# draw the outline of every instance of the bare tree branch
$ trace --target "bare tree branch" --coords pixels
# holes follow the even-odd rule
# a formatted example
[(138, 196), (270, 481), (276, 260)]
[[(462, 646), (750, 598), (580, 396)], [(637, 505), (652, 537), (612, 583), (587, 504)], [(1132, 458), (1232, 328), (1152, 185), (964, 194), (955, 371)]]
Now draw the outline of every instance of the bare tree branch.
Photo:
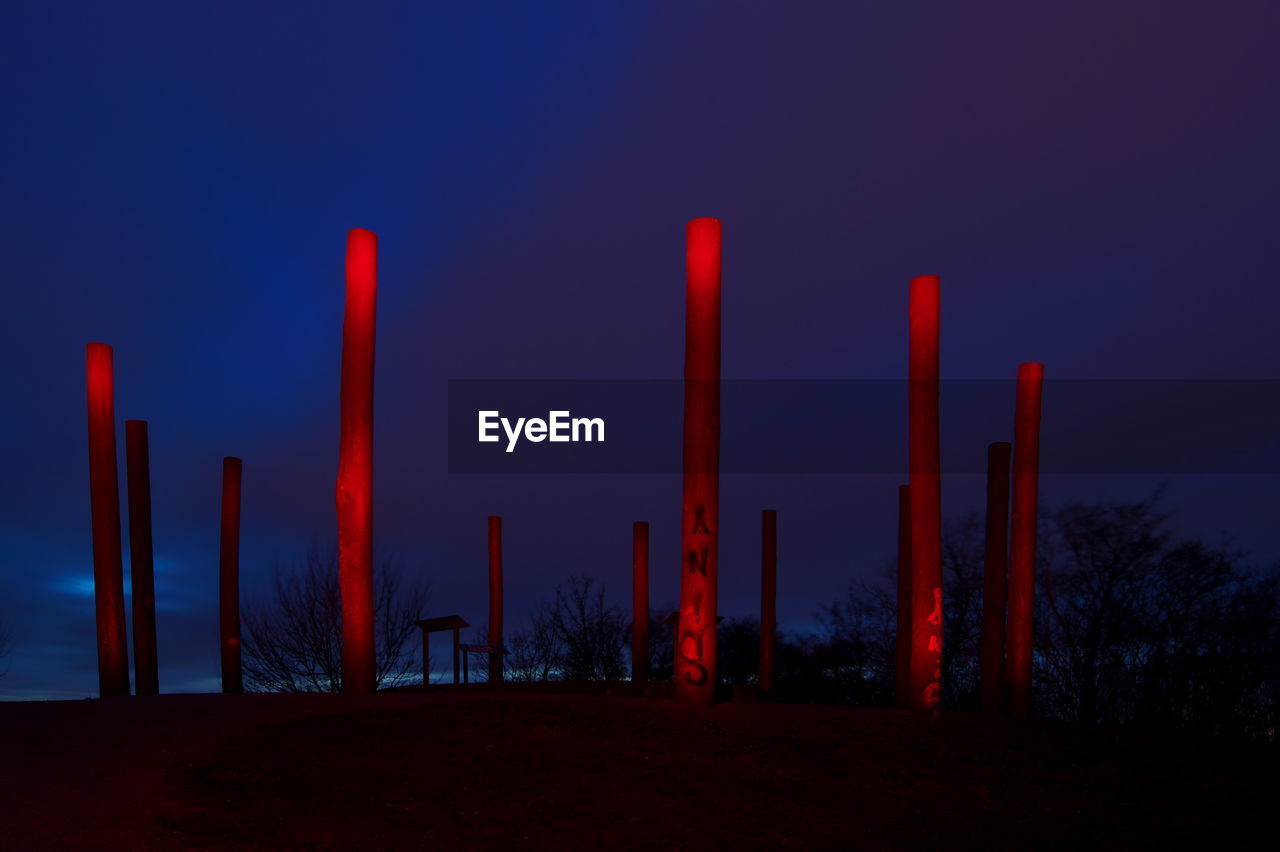
[[(341, 690), (341, 598), (335, 554), (322, 558), (315, 546), (309, 549), (301, 566), (286, 570), (277, 565), (273, 593), (267, 601), (251, 604), (245, 608), (243, 645), (245, 678), (251, 690), (277, 692), (337, 692)], [(388, 561), (375, 572), (375, 621), (377, 633), (376, 675), (378, 688), (398, 685), (412, 679), (416, 672), (413, 642), (414, 622), (423, 617), (429, 589), (424, 582), (409, 582)]]

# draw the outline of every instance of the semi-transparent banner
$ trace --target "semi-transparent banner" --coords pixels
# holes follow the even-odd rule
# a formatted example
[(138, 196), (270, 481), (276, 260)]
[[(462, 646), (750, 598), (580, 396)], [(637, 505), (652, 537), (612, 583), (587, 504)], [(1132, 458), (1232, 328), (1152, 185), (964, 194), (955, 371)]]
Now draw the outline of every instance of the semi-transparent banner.
[[(1045, 474), (1280, 474), (1280, 380), (1045, 380), (1040, 470)], [(667, 474), (681, 472), (684, 382), (677, 380), (451, 380), (448, 392), (448, 471), (458, 474)], [(720, 471), (725, 474), (901, 474), (907, 471), (907, 381), (885, 380), (722, 380)], [(945, 380), (939, 385), (943, 474), (984, 473), (988, 443), (1012, 440), (1015, 382), (1011, 380)]]

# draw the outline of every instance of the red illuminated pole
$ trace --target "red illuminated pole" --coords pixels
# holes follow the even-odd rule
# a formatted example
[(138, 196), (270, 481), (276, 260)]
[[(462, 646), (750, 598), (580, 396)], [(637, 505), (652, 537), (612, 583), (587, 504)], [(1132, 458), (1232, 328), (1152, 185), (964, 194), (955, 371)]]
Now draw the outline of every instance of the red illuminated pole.
[(372, 232), (358, 228), (348, 232), (346, 263), (346, 295), (342, 354), (340, 452), (336, 494), (338, 525), (339, 573), (342, 614), (342, 689), (349, 693), (372, 693), (376, 685), (373, 588), (372, 477), (373, 455), (373, 408), (377, 258), (377, 237)]
[(911, 571), (910, 490), (907, 484), (898, 487), (898, 533), (896, 659), (895, 680), (896, 706), (901, 709), (909, 709), (911, 692), (910, 654), (911, 644)]
[(1038, 472), (1042, 390), (1044, 367), (1039, 363), (1023, 363), (1018, 366), (1014, 428), (1012, 514), (1011, 526), (1008, 616), (1007, 661), (1011, 716), (1024, 719), (1030, 712), (1033, 642), (1034, 575), (1037, 545)]
[(777, 560), (777, 514), (775, 510), (763, 510), (761, 539), (762, 549), (762, 574), (761, 597), (759, 688), (764, 693), (772, 693), (776, 684), (776, 582)]
[(983, 602), (980, 644), (980, 698), (982, 710), (990, 715), (1003, 713), (1006, 605), (1008, 577), (1008, 546), (1011, 445), (1005, 441), (988, 445), (986, 522), (985, 529)]
[(684, 392), (682, 546), (680, 600), (675, 660), (675, 691), (677, 699), (688, 705), (709, 706), (714, 702), (716, 675), (716, 645), (720, 407), (720, 358), (721, 222), (713, 218), (696, 218), (686, 225), (686, 312)]
[(120, 512), (114, 410), (113, 354), (110, 346), (102, 343), (88, 343), (86, 349), (86, 369), (91, 512), (96, 622), (100, 697), (129, 696), (128, 653), (126, 639)]
[(239, 589), (239, 551), (242, 475), (242, 461), (238, 458), (228, 457), (223, 459), (220, 550), (220, 645), (222, 688), (223, 693), (243, 693), (241, 655)]
[[(489, 601), (488, 643), (492, 646), (501, 646), (503, 641), (503, 593), (501, 516), (488, 516), (488, 553)], [(489, 657), (489, 682), (499, 682), (503, 680), (503, 656), (499, 653), (491, 653)]]
[(941, 499), (940, 484), (939, 387), (939, 338), (940, 282), (938, 276), (918, 276), (911, 281), (909, 303), (909, 460), (912, 598), (911, 708), (937, 716), (940, 708), (942, 647)]
[(633, 522), (633, 565), (632, 583), (633, 606), (631, 653), (632, 663), (632, 681), (645, 683), (649, 678), (649, 644), (648, 637), (649, 615), (649, 526), (647, 522)]
[(158, 694), (158, 679), (151, 504), (149, 472), (148, 428), (146, 420), (126, 420), (125, 425), (129, 521), (132, 616), (135, 678), (137, 695)]

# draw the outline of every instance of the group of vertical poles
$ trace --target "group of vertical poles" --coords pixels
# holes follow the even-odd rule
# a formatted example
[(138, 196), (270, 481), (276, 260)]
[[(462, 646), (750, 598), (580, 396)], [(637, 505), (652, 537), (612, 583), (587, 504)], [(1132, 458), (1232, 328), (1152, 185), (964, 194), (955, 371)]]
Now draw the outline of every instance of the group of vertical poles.
[[(767, 694), (776, 688), (776, 643), (777, 511), (763, 509), (761, 529), (761, 601), (759, 671), (758, 682), (761, 692)], [(635, 522), (633, 526), (632, 615), (632, 681), (647, 682), (649, 675), (648, 625), (649, 611), (649, 531), (647, 522)]]
[[(721, 223), (713, 218), (689, 221), (686, 233), (686, 332), (681, 606), (676, 647), (677, 695), (688, 704), (712, 704), (715, 688), (718, 530)], [(344, 692), (365, 693), (375, 688), (372, 556), (372, 432), (377, 250), (375, 234), (355, 228), (348, 233), (342, 359), (339, 470), (335, 489), (343, 631), (342, 676)], [(129, 693), (114, 417), (111, 347), (93, 342), (87, 351), (90, 469), (100, 684), (102, 696)], [(154, 626), (154, 572), (151, 539), (146, 423), (132, 420), (127, 426), (131, 517), (131, 571), (138, 595), (135, 612), (135, 652), (141, 691), (158, 691)], [(239, 459), (224, 458), (220, 546), (220, 655), (224, 692), (243, 691), (239, 620), (239, 531), (242, 467)], [(761, 684), (773, 688), (776, 554), (772, 511), (763, 520)], [(648, 526), (637, 523), (634, 531), (636, 616), (633, 631), (634, 678), (648, 678)], [(502, 645), (501, 521), (489, 517), (490, 645)], [(490, 681), (502, 680), (503, 660), (497, 654), (490, 659)]]
[[(102, 697), (126, 696), (130, 693), (126, 637), (120, 505), (115, 429), (113, 352), (109, 345), (94, 342), (86, 345), (86, 371), (91, 508), (99, 679), (99, 692)], [(158, 694), (158, 678), (148, 437), (146, 421), (130, 420), (125, 422), (127, 495), (129, 514), (130, 562), (135, 678), (137, 695)]]
[[(342, 677), (344, 692), (372, 692), (376, 680), (372, 564), (372, 437), (377, 248), (374, 233), (355, 228), (348, 233), (341, 383), (341, 434), (336, 492), (343, 633)], [(91, 509), (100, 694), (104, 697), (129, 695), (128, 654), (126, 640), (118, 470), (115, 441), (112, 347), (102, 343), (87, 344), (86, 370)], [(147, 425), (145, 421), (126, 421), (126, 447), (130, 518), (131, 579), (133, 588), (134, 652), (138, 694), (158, 693), (155, 628), (154, 577)], [(238, 572), (241, 460), (229, 458), (224, 458), (220, 554), (220, 655), (224, 691), (241, 692), (243, 687), (240, 650)]]
[[(86, 368), (91, 508), (100, 695), (106, 697), (129, 695), (128, 654), (126, 639), (120, 504), (115, 429), (113, 351), (104, 343), (88, 343), (86, 349)], [(158, 687), (148, 435), (146, 421), (130, 420), (125, 422), (127, 495), (129, 514), (130, 560), (135, 677), (137, 695), (158, 694)]]
[[(342, 682), (344, 692), (370, 693), (376, 686), (376, 659), (373, 610), (372, 463), (373, 394), (377, 274), (377, 237), (372, 232), (357, 228), (348, 232), (345, 266), (346, 288), (341, 372), (339, 468), (335, 491), (338, 525), (339, 578), (342, 612)], [(239, 594), (239, 544), (242, 468), (241, 459), (228, 457), (223, 460), (220, 551), (220, 653), (223, 692), (243, 692)]]
[[(713, 218), (690, 220), (686, 232), (686, 305), (681, 590), (676, 642), (676, 695), (684, 703), (708, 706), (715, 698), (719, 462), (721, 223)], [(937, 714), (941, 696), (942, 606), (939, 396), (939, 278), (921, 275), (911, 281), (909, 305), (909, 485), (899, 488), (897, 704)], [(343, 689), (348, 692), (373, 692), (376, 677), (372, 563), (372, 431), (377, 249), (375, 234), (361, 228), (348, 232), (341, 383), (341, 434), (336, 495), (343, 625)], [(1042, 364), (1019, 366), (1015, 420), (1011, 538), (1006, 555), (1003, 543), (1008, 491), (1009, 445), (990, 445), (981, 661), (983, 708), (992, 709), (1003, 703), (1002, 686), (1007, 681), (1011, 713), (1017, 718), (1029, 712)], [(89, 343), (86, 356), (91, 498), (100, 688), (102, 696), (129, 694), (114, 418), (112, 351), (106, 344)], [(130, 517), (131, 571), (135, 597), (135, 659), (140, 694), (157, 692), (153, 568), (146, 422), (126, 422)], [(220, 643), (224, 692), (242, 692), (239, 625), (238, 567), (241, 461), (224, 458), (220, 566)], [(761, 689), (774, 688), (776, 637), (776, 513), (766, 509), (762, 516)], [(648, 527), (639, 521), (633, 527), (633, 680), (648, 677)], [(501, 518), (489, 516), (490, 646), (502, 645)], [(504, 661), (495, 653), (489, 663), (490, 681), (501, 681)], [(1004, 618), (1006, 561), (1008, 565), (1007, 632)], [(1007, 666), (1000, 650), (1007, 642)]]
[[(898, 487), (898, 598), (895, 696), (897, 705), (937, 715), (941, 696), (943, 603), (942, 597), (939, 395), (939, 335), (940, 281), (935, 275), (912, 279), (909, 300), (909, 485)], [(988, 446), (987, 494), (982, 621), (980, 643), (980, 702), (985, 712), (1000, 713), (1007, 706), (1013, 718), (1023, 718), (1030, 712), (1039, 453), (1043, 365), (1027, 362), (1018, 366), (1013, 447), (1003, 441)], [(1012, 503), (1010, 507), (1010, 458), (1012, 454)]]
[[(994, 443), (988, 446), (987, 505), (984, 565), (983, 610), (980, 649), (980, 701), (983, 712), (1024, 718), (1030, 713), (1034, 627), (1034, 581), (1037, 541), (1038, 465), (1043, 375), (1043, 365), (1038, 363), (1019, 364), (1015, 391), (1014, 444)], [(1012, 506), (1010, 496), (1011, 466), (1012, 470)]]
[(716, 652), (719, 480), (720, 386), (721, 222), (713, 218), (691, 219), (686, 228), (686, 313), (684, 383), (683, 472), (681, 528), (681, 580), (675, 656), (675, 694), (680, 703), (707, 707), (714, 702), (716, 679)]

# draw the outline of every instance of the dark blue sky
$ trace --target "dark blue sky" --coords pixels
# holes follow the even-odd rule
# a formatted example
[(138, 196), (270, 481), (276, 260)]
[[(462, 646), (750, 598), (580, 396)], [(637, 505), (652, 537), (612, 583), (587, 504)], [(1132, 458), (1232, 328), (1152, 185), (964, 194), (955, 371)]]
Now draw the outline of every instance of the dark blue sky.
[[(1275, 321), (1280, 68), (1273, 49), (1280, 11), (1272, 2), (1027, 3), (70, 4), (10, 3), (0, 37), (4, 124), (0, 182), (5, 279), (0, 334), (7, 384), (0, 432), (5, 458), (0, 501), (0, 617), (14, 638), (0, 695), (76, 697), (96, 692), (84, 413), (84, 342), (100, 339), (115, 346), (118, 417), (151, 421), (162, 690), (208, 690), (216, 685), (216, 546), (220, 457), (245, 458), (244, 593), (253, 598), (277, 561), (294, 562), (312, 539), (332, 537), (344, 232), (359, 225), (380, 233), (376, 530), (380, 552), (433, 583), (432, 612), (484, 619), (484, 515), (505, 515), (509, 626), (570, 572), (595, 574), (626, 600), (631, 520), (652, 521), (656, 606), (676, 599), (679, 478), (664, 476), (467, 477), (446, 475), (445, 380), (452, 378), (676, 378), (681, 367), (683, 222), (708, 214), (725, 221), (724, 375), (736, 378), (895, 378), (904, 371), (906, 281), (919, 273), (943, 275), (944, 375), (1004, 379), (1020, 360), (1044, 360), (1051, 378), (1278, 378)], [(780, 509), (782, 623), (793, 628), (891, 552), (895, 477), (727, 477), (723, 486), (722, 613), (750, 614), (758, 588), (758, 509)], [(1189, 534), (1231, 533), (1261, 563), (1280, 556), (1271, 534), (1278, 483), (1273, 477), (1173, 477), (1170, 500)], [(1159, 477), (1046, 477), (1045, 499), (1145, 495)], [(971, 475), (947, 481), (947, 514), (976, 506), (982, 482)], [(1046, 443), (1077, 428), (1046, 399)]]

